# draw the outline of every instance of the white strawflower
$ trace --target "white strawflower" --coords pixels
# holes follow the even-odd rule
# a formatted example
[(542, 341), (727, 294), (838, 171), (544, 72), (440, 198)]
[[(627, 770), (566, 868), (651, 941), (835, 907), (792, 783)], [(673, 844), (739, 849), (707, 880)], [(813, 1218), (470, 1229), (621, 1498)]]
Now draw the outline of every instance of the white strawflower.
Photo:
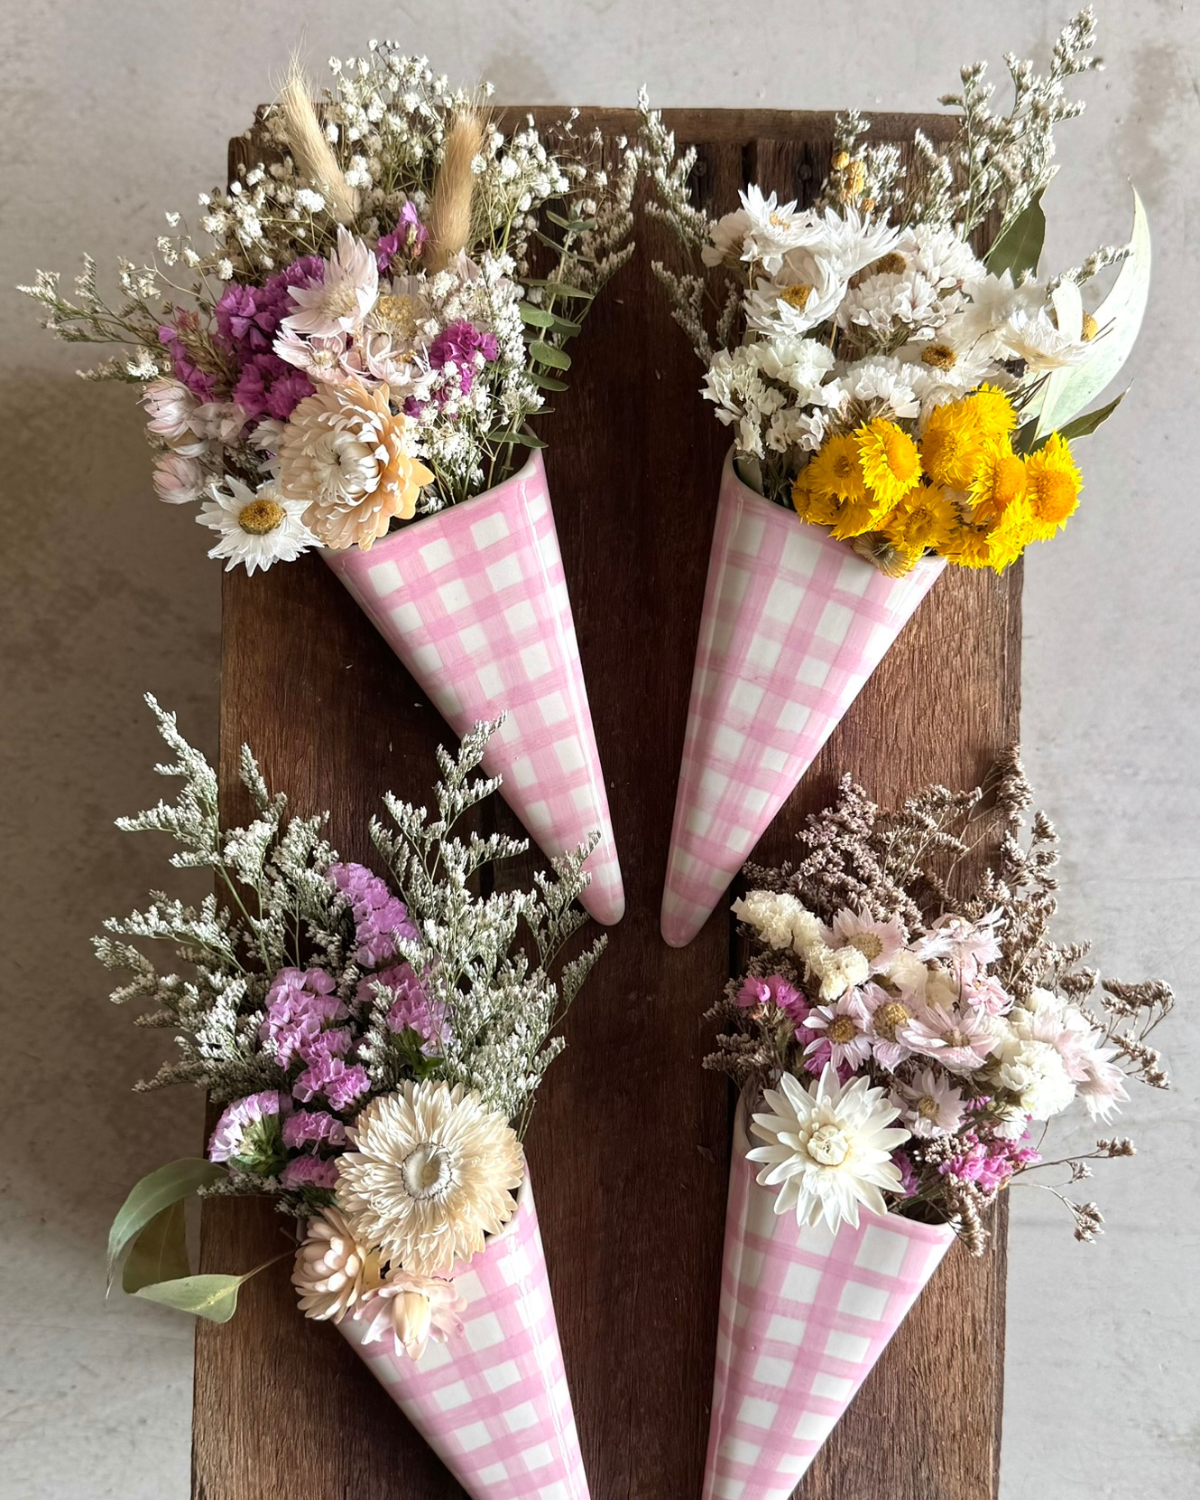
[(194, 443), (197, 435), (191, 423), (199, 404), (192, 392), (179, 381), (169, 378), (160, 378), (152, 381), (142, 394), (141, 401), (147, 413), (147, 429), (173, 448)]
[(209, 490), (211, 498), (203, 504), (196, 522), (221, 534), (208, 557), (226, 560), (226, 573), (243, 563), (250, 575), (257, 569), (267, 570), (276, 561), (292, 561), (316, 544), (316, 539), (304, 523), (305, 502), (286, 499), (272, 480), (254, 491), (231, 475), (226, 475), (224, 489), (214, 483)]
[(1062, 1055), (1052, 1043), (1038, 1040), (1026, 1040), (1012, 1033), (1003, 1039), (997, 1048), (997, 1078), (1002, 1087), (1018, 1096), (1021, 1108), (1034, 1119), (1046, 1120), (1068, 1108), (1075, 1097), (1076, 1086), (1068, 1075)]
[(450, 1335), (462, 1333), (461, 1313), (468, 1304), (458, 1293), (452, 1280), (418, 1275), (402, 1271), (392, 1276), (368, 1298), (354, 1316), (369, 1324), (362, 1340), (364, 1346), (392, 1336), (394, 1353), (419, 1361), (426, 1349), (429, 1339), (444, 1343)]
[(293, 286), (288, 290), (297, 310), (283, 320), (283, 327), (299, 335), (331, 336), (341, 332), (349, 332), (359, 326), (374, 304), (378, 291), (378, 269), (374, 253), (365, 243), (351, 235), (343, 226), (339, 226), (337, 248), (326, 262), (323, 280), (319, 285), (308, 287)]
[(307, 1222), (305, 1240), (297, 1249), (292, 1276), (302, 1310), (310, 1319), (338, 1321), (378, 1285), (378, 1259), (359, 1246), (343, 1215), (331, 1205)]
[(773, 1209), (778, 1216), (794, 1210), (799, 1224), (815, 1227), (823, 1221), (833, 1232), (844, 1222), (857, 1228), (860, 1206), (881, 1215), (888, 1211), (884, 1191), (899, 1192), (903, 1183), (890, 1154), (911, 1135), (903, 1128), (888, 1128), (901, 1112), (863, 1075), (842, 1086), (832, 1065), (825, 1067), (813, 1093), (788, 1073), (780, 1078), (780, 1088), (763, 1091), (768, 1112), (752, 1116), (751, 1132), (765, 1144), (749, 1149), (748, 1159), (764, 1164), (756, 1179), (760, 1185), (780, 1188)]
[(485, 1236), (498, 1232), (515, 1210), (512, 1194), (523, 1182), (523, 1158), (517, 1137), (502, 1114), (485, 1109), (478, 1093), (440, 1082), (409, 1083), (394, 1093), (377, 1097), (361, 1112), (348, 1132), (356, 1148), (339, 1158), (338, 1201), (359, 1242), (375, 1245), (393, 1268), (428, 1276), (446, 1272), (484, 1248)]

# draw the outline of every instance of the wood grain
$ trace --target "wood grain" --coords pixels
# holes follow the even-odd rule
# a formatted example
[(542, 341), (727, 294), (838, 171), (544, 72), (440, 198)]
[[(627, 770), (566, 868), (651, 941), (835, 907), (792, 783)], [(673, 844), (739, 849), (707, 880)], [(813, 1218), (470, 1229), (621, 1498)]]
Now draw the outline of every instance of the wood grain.
[[(712, 1040), (702, 1017), (731, 968), (731, 920), (720, 910), (688, 949), (669, 950), (659, 938), (658, 917), (695, 641), (725, 435), (697, 394), (699, 372), (649, 267), (673, 254), (661, 226), (641, 220), (639, 253), (598, 306), (577, 346), (571, 390), (544, 424), (550, 485), (628, 894), (628, 913), (566, 1027), (568, 1047), (541, 1093), (528, 1144), (565, 1356), (594, 1500), (674, 1500), (699, 1494), (708, 1423), (729, 1146), (730, 1096), (724, 1081), (699, 1066)], [(254, 578), (225, 578), (220, 770), (227, 812), (241, 813), (235, 762), (243, 739), (254, 744), (270, 781), (302, 812), (330, 809), (332, 841), (346, 858), (367, 857), (366, 822), (385, 790), (420, 796), (431, 780), (433, 746), (447, 736), (442, 721), (318, 557)], [(193, 1472), (194, 1500), (446, 1500), (461, 1493), (337, 1333), (298, 1317), (283, 1263), (248, 1284), (234, 1322), (197, 1330)], [(1004, 1261), (1002, 1229), (992, 1257), (976, 1263), (954, 1250), (796, 1493), (804, 1500), (988, 1500), (996, 1491), (1001, 1402)], [(826, 799), (844, 769), (886, 799), (934, 779), (971, 785), (1018, 728), (1020, 569), (1001, 580), (954, 570), (936, 586), (759, 846), (760, 858), (783, 857), (803, 816)], [(775, 112), (678, 111), (667, 115), (682, 140), (700, 144), (696, 190), (712, 213), (728, 210), (746, 179), (805, 201), (825, 170), (833, 118)], [(280, 1222), (263, 1203), (225, 1202), (206, 1207), (201, 1243), (204, 1269), (246, 1270), (282, 1246)], [(906, 140), (916, 124), (941, 135), (942, 118), (875, 117), (880, 138)], [(629, 112), (586, 112), (612, 134), (633, 128)]]

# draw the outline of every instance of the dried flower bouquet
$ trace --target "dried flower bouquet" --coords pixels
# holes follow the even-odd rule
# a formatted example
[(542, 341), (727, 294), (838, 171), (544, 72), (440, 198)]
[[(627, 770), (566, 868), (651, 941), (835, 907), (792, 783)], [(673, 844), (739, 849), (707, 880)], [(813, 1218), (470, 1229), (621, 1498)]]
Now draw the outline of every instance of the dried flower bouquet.
[(150, 266), (121, 261), (119, 303), (106, 302), (89, 257), (71, 295), (51, 272), (24, 289), (45, 308), (45, 327), (69, 342), (119, 343), (127, 348), (87, 374), (142, 385), (160, 499), (198, 506), (197, 521), (216, 535), (210, 555), (252, 573), (318, 548), (460, 736), (507, 710), (506, 732), (489, 747), (488, 774), (504, 774), (507, 800), (548, 855), (563, 854), (599, 827), (587, 900), (599, 921), (618, 921), (624, 904), (620, 872), (535, 423), (549, 393), (567, 391), (568, 348), (597, 294), (632, 254), (630, 205), (639, 170), (635, 151), (623, 146), (614, 171), (604, 161), (599, 134), (581, 134), (572, 115), (544, 133), (530, 119), (505, 137), (480, 94), (454, 90), (421, 59), (373, 42), (367, 57), (331, 62), (333, 85), (317, 105), (298, 70), (247, 138), (250, 159), (227, 188), (200, 194), (205, 248), (197, 248), (176, 212)]
[[(724, 1028), (706, 1065), (729, 1074), (742, 1089), (730, 1183), (719, 1343), (705, 1493), (784, 1498), (793, 1488), (957, 1235), (975, 1255), (985, 1251), (991, 1205), (1012, 1183), (1035, 1183), (1067, 1205), (1079, 1240), (1094, 1239), (1103, 1221), (1097, 1205), (1069, 1197), (1066, 1186), (1089, 1178), (1091, 1160), (1133, 1156), (1129, 1139), (1105, 1135), (1090, 1152), (1049, 1157), (1049, 1122), (1077, 1105), (1102, 1124), (1121, 1106), (1132, 1078), (1163, 1089), (1168, 1081), (1149, 1038), (1173, 1005), (1172, 991), (1162, 982), (1119, 983), (1082, 966), (1088, 945), (1055, 942), (1057, 834), (1041, 812), (1025, 823), (1032, 795), (1015, 752), (996, 768), (988, 790), (963, 794), (932, 786), (893, 810), (882, 810), (846, 777), (833, 805), (806, 823), (799, 862), (776, 870), (748, 867), (750, 891), (733, 906), (753, 944), (749, 966), (712, 1013)], [(963, 864), (990, 861), (973, 882)], [(757, 1427), (793, 1437), (772, 1444)]]
[[(524, 851), (523, 841), (454, 834), (458, 821), (499, 786), (475, 775), (496, 725), (477, 725), (454, 758), (440, 750), (436, 816), (390, 796), (369, 833), (387, 878), (339, 858), (321, 834), (324, 818), (288, 816), (284, 796), (270, 794), (248, 747), (242, 751), (242, 779), (254, 805), (253, 821), (240, 829), (220, 826), (215, 773), (150, 698), (174, 762), (157, 769), (184, 780), (178, 800), (119, 822), (124, 829), (168, 831), (180, 844), (174, 866), (212, 870), (219, 890), (197, 909), (159, 892), (145, 911), (109, 923), (96, 951), (106, 965), (133, 975), (112, 997), (148, 1005), (138, 1024), (172, 1029), (181, 1055), (142, 1088), (192, 1082), (222, 1108), (204, 1158), (170, 1163), (136, 1185), (109, 1235), (110, 1271), (124, 1254), (125, 1290), (219, 1322), (232, 1318), (245, 1274), (190, 1274), (184, 1231), (184, 1202), (194, 1194), (266, 1194), (295, 1222), (294, 1283), (305, 1315), (335, 1323), (473, 1497), (499, 1495), (486, 1476), (498, 1464), (537, 1489), (585, 1500), (587, 1493), (522, 1140), (542, 1076), (564, 1044), (556, 1029), (603, 948), (604, 939), (565, 963), (561, 953), (587, 919), (576, 903), (587, 883), (585, 846), (535, 878), (534, 889), (473, 894), (474, 877), (488, 864)], [(164, 942), (187, 973), (161, 971), (138, 945)]]
[[(960, 117), (945, 150), (917, 131), (914, 165), (904, 168), (896, 145), (869, 145), (869, 123), (855, 111), (838, 116), (830, 170), (808, 209), (751, 185), (738, 209), (711, 223), (689, 197), (695, 151), (680, 152), (643, 92), (641, 144), (655, 188), (650, 210), (670, 227), (691, 263), (683, 274), (655, 265), (677, 319), (706, 368), (704, 392), (735, 441), (722, 481), (663, 907), (663, 935), (679, 945), (695, 935), (761, 834), (946, 564), (1004, 570), (1033, 542), (1053, 538), (1076, 509), (1081, 481), (1070, 444), (1097, 428), (1122, 400), (1084, 412), (1118, 373), (1136, 338), (1147, 295), (1151, 247), (1139, 199), (1129, 246), (1100, 248), (1080, 266), (1047, 277), (1037, 271), (1045, 229), (1042, 197), (1054, 175), (1054, 130), (1084, 107), (1066, 94), (1072, 79), (1097, 67), (1094, 16), (1085, 9), (1059, 35), (1048, 74), (1009, 56), (1014, 101), (1007, 116), (994, 113), (983, 63), (962, 69), (962, 92), (942, 98)], [(1105, 297), (1089, 298), (1098, 273), (1125, 262)]]

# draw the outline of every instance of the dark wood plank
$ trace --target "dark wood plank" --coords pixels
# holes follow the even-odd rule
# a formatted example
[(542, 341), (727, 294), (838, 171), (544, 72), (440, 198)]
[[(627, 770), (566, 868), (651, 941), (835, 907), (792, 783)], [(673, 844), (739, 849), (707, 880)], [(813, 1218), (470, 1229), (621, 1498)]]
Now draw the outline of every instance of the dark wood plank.
[[(673, 252), (660, 226), (641, 221), (639, 253), (597, 308), (579, 345), (570, 392), (544, 427), (550, 483), (626, 882), (629, 912), (567, 1026), (568, 1048), (544, 1088), (527, 1142), (581, 1439), (595, 1500), (654, 1500), (699, 1494), (707, 1432), (728, 1158), (730, 1099), (724, 1082), (699, 1067), (711, 1039), (701, 1017), (730, 972), (730, 918), (719, 911), (687, 950), (668, 950), (658, 935), (658, 915), (698, 619), (725, 435), (697, 394), (700, 375), (649, 268)], [(331, 810), (333, 842), (351, 859), (367, 856), (366, 819), (386, 789), (413, 796), (426, 788), (442, 722), (321, 561), (311, 557), (253, 580), (230, 574), (224, 589), (221, 772), (227, 810), (238, 813), (237, 747), (248, 739), (298, 811)], [(337, 1333), (298, 1317), (284, 1264), (249, 1284), (234, 1322), (197, 1331), (193, 1494), (198, 1500), (448, 1499), (458, 1490)], [(995, 1494), (1003, 1320), (1003, 1245), (982, 1266), (954, 1253), (797, 1493), (809, 1500), (981, 1500)], [(851, 711), (758, 850), (763, 858), (783, 857), (804, 813), (819, 805), (845, 768), (885, 798), (932, 778), (970, 783), (1017, 727), (1020, 573), (1001, 581), (960, 573), (942, 580)], [(768, 112), (677, 111), (668, 117), (682, 140), (702, 143), (696, 186), (713, 213), (728, 209), (748, 174), (802, 200), (823, 171), (832, 117)], [(205, 1211), (201, 1253), (206, 1269), (247, 1269), (281, 1245), (279, 1221), (264, 1204), (215, 1204)], [(916, 117), (875, 117), (881, 138), (907, 139)], [(633, 130), (629, 111), (588, 112), (612, 135)]]

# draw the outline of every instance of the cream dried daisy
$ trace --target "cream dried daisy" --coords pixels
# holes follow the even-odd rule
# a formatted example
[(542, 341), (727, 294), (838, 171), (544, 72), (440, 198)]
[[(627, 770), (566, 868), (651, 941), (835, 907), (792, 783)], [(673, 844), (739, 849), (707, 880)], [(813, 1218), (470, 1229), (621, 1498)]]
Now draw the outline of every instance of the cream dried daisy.
[(292, 1276), (301, 1309), (309, 1318), (339, 1322), (344, 1315), (377, 1289), (380, 1281), (378, 1258), (362, 1248), (340, 1211), (330, 1205), (308, 1221), (305, 1240), (297, 1249)]
[(321, 543), (338, 551), (356, 544), (365, 551), (387, 531), (393, 517), (412, 518), (421, 486), (430, 483), (435, 476), (409, 452), (410, 436), (408, 419), (391, 411), (389, 388), (385, 385), (369, 390), (354, 379), (344, 384), (326, 384), (298, 404), (279, 439), (279, 478), (281, 491), (287, 499), (307, 502), (304, 522)]
[(376, 1098), (361, 1113), (349, 1133), (355, 1148), (339, 1158), (338, 1202), (358, 1241), (375, 1246), (392, 1267), (427, 1276), (445, 1272), (483, 1249), (485, 1236), (497, 1233), (515, 1211), (514, 1193), (525, 1175), (518, 1138), (503, 1115), (485, 1108), (478, 1093), (440, 1082), (407, 1083), (397, 1092)]

